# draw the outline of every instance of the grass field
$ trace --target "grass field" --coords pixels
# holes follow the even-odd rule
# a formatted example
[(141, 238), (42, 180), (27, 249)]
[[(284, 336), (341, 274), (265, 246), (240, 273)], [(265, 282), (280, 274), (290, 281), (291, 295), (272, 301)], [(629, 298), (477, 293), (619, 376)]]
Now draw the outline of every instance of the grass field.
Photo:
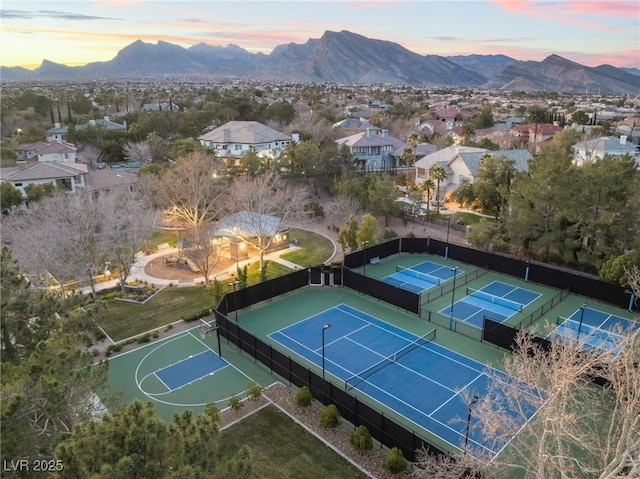
[(222, 432), (219, 453), (224, 456), (233, 455), (244, 443), (251, 448), (253, 469), (261, 479), (271, 479), (292, 478), (321, 479), (330, 478), (341, 479), (346, 478), (363, 479), (369, 477), (332, 450), (286, 415), (273, 406), (268, 406)]
[(303, 249), (281, 255), (281, 258), (287, 260), (305, 267), (321, 265), (330, 258), (334, 250), (333, 243), (327, 238), (323, 236), (306, 230), (292, 229), (289, 237), (298, 241), (298, 245)]
[(154, 329), (158, 328), (178, 320), (183, 317), (192, 315), (206, 308), (215, 308), (213, 288), (196, 287), (184, 288), (167, 287), (145, 304), (139, 304), (112, 299), (107, 302), (105, 317), (101, 325), (106, 332), (115, 342)]

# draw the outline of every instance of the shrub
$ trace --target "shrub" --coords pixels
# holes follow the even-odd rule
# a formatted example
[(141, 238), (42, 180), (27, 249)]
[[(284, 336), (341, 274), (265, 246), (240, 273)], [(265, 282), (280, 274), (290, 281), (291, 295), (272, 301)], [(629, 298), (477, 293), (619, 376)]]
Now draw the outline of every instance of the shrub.
[(296, 406), (301, 407), (306, 407), (310, 406), (313, 399), (313, 395), (312, 394), (307, 386), (303, 386), (297, 390), (294, 399)]
[(406, 471), (408, 466), (407, 461), (404, 456), (401, 450), (394, 446), (389, 452), (385, 461), (383, 465), (383, 468), (394, 474), (400, 473)]
[(173, 324), (169, 323), (171, 324), (169, 324), (165, 327), (165, 331), (168, 331), (172, 329), (173, 328)]
[(328, 428), (336, 428), (339, 424), (340, 415), (336, 406), (332, 404), (329, 404), (322, 409), (320, 417), (320, 423), (323, 427)]
[(371, 436), (366, 426), (360, 425), (352, 435), (351, 433), (349, 440), (351, 444), (356, 450), (363, 451), (372, 449), (373, 445)]
[(261, 396), (262, 392), (262, 388), (261, 387), (258, 383), (254, 381), (250, 381), (247, 387), (247, 395), (249, 399), (250, 400), (254, 401), (258, 400)]
[(159, 332), (160, 331), (156, 330), (152, 333), (153, 337), (154, 338), (158, 338), (159, 336)]
[(232, 394), (228, 401), (228, 406), (235, 411), (239, 411), (243, 408), (244, 404), (235, 394)]

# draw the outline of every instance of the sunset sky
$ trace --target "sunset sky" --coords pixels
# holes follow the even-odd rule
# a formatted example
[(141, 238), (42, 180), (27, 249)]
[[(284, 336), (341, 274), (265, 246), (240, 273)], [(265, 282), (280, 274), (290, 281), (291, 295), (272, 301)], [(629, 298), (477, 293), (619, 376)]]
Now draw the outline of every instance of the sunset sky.
[(44, 2), (3, 0), (0, 9), (1, 34), (0, 65), (36, 68), (44, 59), (72, 66), (112, 59), (119, 50), (138, 39), (151, 44), (161, 40), (187, 47), (200, 42), (223, 46), (233, 43), (251, 52), (269, 52), (280, 43), (303, 43), (310, 38), (320, 38), (325, 30), (347, 30), (372, 38), (393, 41), (416, 53), (441, 55), (504, 54), (519, 60), (541, 60), (553, 53), (587, 66), (609, 65), (640, 68), (640, 2), (609, 0), (437, 0), (403, 1), (387, 0), (365, 1), (326, 0), (322, 2), (302, 0), (290, 1), (191, 1), (87, 0)]

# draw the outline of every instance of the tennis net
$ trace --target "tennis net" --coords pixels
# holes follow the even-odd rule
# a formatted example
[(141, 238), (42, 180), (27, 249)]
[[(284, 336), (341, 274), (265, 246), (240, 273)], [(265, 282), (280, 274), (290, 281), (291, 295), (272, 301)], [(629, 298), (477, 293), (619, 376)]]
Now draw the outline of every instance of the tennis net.
[(396, 272), (415, 278), (423, 280), (430, 283), (438, 285), (441, 283), (441, 279), (434, 276), (424, 273), (418, 271), (410, 268), (404, 267), (400, 265), (396, 265)]
[(346, 380), (346, 388), (347, 390), (355, 388), (358, 385), (377, 372), (392, 364), (397, 362), (401, 358), (420, 347), (424, 347), (436, 337), (436, 329), (433, 329), (397, 351), (393, 354), (355, 375), (354, 375)]
[(572, 319), (558, 316), (557, 320), (557, 324), (561, 325), (563, 328), (572, 330), (576, 332), (576, 339), (580, 333), (586, 337), (591, 337), (616, 345), (624, 339), (622, 336), (611, 331), (584, 324)]
[(522, 311), (524, 305), (520, 303), (498, 296), (491, 294), (481, 290), (477, 290), (469, 287), (467, 287), (466, 292), (467, 295), (473, 297), (517, 311)]

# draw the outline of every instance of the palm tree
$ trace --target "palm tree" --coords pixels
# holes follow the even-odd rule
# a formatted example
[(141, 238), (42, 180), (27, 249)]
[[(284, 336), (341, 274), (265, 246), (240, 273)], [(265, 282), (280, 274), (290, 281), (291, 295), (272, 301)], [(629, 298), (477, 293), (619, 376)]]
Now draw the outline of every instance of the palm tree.
[(528, 109), (527, 121), (534, 124), (534, 140), (532, 152), (534, 155), (536, 152), (536, 146), (538, 127), (539, 124), (547, 122), (549, 113), (546, 109), (538, 106), (533, 106)]
[(436, 187), (432, 179), (428, 178), (423, 182), (422, 187), (422, 191), (426, 192), (427, 198), (427, 217), (429, 213), (429, 211), (431, 195), (432, 190)]
[(406, 169), (407, 186), (413, 185), (413, 172), (410, 173), (410, 168), (412, 168), (415, 161), (415, 156), (414, 151), (410, 148), (404, 148), (401, 155), (401, 159), (405, 165)]
[(430, 174), (436, 181), (436, 202), (437, 214), (439, 214), (440, 206), (440, 182), (446, 179), (447, 175), (443, 166), (437, 165), (432, 169)]

